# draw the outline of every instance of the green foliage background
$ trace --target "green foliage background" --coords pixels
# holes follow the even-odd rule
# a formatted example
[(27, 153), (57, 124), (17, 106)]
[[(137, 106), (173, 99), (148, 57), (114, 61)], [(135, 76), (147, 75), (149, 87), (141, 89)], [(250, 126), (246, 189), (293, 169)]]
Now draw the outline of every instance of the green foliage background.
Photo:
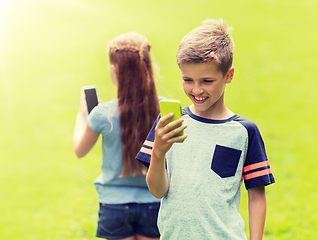
[[(100, 173), (100, 144), (98, 143), (89, 155), (82, 159), (77, 159), (72, 148), (72, 132), (79, 103), (80, 88), (84, 85), (97, 84), (101, 99), (106, 101), (116, 97), (116, 90), (109, 80), (105, 46), (110, 39), (127, 31), (137, 31), (146, 35), (152, 47), (152, 54), (156, 68), (156, 77), (159, 94), (181, 100), (183, 106), (190, 104), (182, 89), (179, 70), (175, 62), (176, 49), (183, 36), (207, 18), (224, 18), (234, 28), (233, 35), (236, 46), (234, 57), (235, 76), (233, 82), (227, 87), (226, 102), (231, 110), (256, 122), (260, 128), (265, 141), (272, 170), (277, 182), (267, 188), (268, 211), (264, 239), (276, 240), (289, 239), (316, 239), (318, 232), (318, 191), (315, 185), (318, 173), (317, 122), (317, 91), (318, 83), (315, 78), (318, 62), (318, 32), (315, 27), (318, 20), (318, 3), (313, 0), (288, 1), (260, 0), (226, 0), (222, 1), (208, 0), (163, 0), (159, 1), (125, 0), (0, 0), (0, 172), (0, 239), (55, 239), (94, 239), (98, 211), (97, 196), (92, 182)], [(242, 191), (241, 213), (246, 223), (246, 229), (248, 233), (247, 195), (243, 186)]]

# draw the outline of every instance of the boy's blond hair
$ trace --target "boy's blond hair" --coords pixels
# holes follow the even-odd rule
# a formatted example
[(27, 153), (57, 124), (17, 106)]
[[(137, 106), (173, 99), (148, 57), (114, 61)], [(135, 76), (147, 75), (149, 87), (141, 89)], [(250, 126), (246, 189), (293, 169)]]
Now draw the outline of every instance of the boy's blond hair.
[(190, 32), (184, 37), (179, 45), (176, 57), (177, 59), (177, 63), (179, 66), (184, 63), (194, 63), (215, 62), (219, 64), (219, 70), (223, 73), (224, 77), (232, 65), (233, 57), (234, 45), (234, 41), (230, 35), (232, 28), (228, 26), (226, 21), (222, 19), (216, 20), (212, 19), (208, 19), (203, 21), (201, 26), (195, 29)]

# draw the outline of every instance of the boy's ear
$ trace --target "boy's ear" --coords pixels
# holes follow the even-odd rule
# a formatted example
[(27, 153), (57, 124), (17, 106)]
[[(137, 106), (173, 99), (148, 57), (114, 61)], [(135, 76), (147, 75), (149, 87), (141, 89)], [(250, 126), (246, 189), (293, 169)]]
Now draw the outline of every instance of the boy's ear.
[(232, 79), (233, 81), (234, 71), (234, 67), (231, 67), (228, 72), (226, 78), (226, 83), (231, 83)]

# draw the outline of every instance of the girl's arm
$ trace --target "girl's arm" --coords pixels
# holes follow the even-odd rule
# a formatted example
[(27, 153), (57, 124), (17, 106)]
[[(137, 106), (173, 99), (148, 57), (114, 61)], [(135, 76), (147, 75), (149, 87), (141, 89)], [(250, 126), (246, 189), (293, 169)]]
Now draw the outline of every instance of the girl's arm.
[(178, 141), (183, 140), (188, 136), (185, 134), (181, 136), (174, 137), (177, 133), (185, 129), (186, 125), (184, 124), (174, 130), (170, 130), (179, 124), (183, 122), (183, 119), (181, 118), (170, 123), (164, 126), (165, 121), (173, 117), (173, 112), (160, 118), (156, 127), (155, 132), (155, 137), (149, 169), (146, 178), (149, 190), (154, 197), (160, 198), (164, 197), (168, 191), (169, 185), (168, 177), (165, 164), (165, 156), (167, 151), (171, 148), (172, 144)]
[(79, 158), (84, 157), (92, 148), (96, 142), (98, 138), (97, 134), (91, 130), (87, 123), (87, 117), (88, 115), (86, 102), (84, 93), (82, 93), (81, 98), (80, 109), (76, 117), (75, 125), (73, 133), (73, 145), (74, 151)]
[(250, 240), (260, 240), (263, 238), (263, 234), (265, 222), (266, 212), (266, 199), (265, 190), (264, 186), (260, 186), (258, 187), (252, 188), (248, 190), (248, 197), (249, 219), (249, 224)]

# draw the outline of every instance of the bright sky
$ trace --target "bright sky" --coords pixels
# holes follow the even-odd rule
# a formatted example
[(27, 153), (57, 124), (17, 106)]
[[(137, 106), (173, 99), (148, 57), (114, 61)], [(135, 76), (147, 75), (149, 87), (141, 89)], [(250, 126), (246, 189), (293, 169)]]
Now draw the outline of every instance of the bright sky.
[(0, 7), (1, 9), (4, 4), (9, 2), (11, 0), (0, 0)]

